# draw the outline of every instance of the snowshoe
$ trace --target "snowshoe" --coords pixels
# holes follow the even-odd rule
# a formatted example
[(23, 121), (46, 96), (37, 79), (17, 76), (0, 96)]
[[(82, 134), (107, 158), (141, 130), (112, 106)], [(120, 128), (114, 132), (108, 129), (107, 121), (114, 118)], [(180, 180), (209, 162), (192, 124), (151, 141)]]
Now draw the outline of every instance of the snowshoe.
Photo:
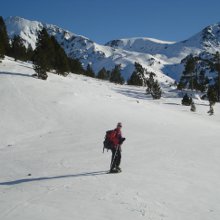
[(110, 173), (120, 173), (122, 171), (117, 169), (113, 169), (108, 172)]
[(122, 169), (120, 167), (116, 167), (116, 170), (120, 172), (122, 172)]

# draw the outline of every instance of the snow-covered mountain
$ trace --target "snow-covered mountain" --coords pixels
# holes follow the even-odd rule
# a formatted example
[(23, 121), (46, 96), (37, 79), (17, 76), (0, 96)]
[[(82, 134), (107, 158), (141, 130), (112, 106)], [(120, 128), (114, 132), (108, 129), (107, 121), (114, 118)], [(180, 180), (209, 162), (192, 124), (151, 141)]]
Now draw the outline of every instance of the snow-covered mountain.
[(220, 24), (210, 25), (194, 36), (184, 41), (178, 42), (170, 42), (149, 38), (134, 38), (114, 40), (102, 45), (98, 44), (83, 36), (75, 34), (54, 25), (46, 24), (36, 21), (31, 21), (18, 17), (10, 17), (5, 20), (9, 36), (11, 37), (15, 34), (19, 35), (24, 39), (26, 46), (31, 45), (34, 49), (35, 47), (38, 31), (45, 27), (50, 34), (55, 36), (55, 37), (65, 50), (68, 56), (79, 59), (85, 67), (89, 64), (91, 64), (96, 73), (103, 67), (110, 71), (117, 64), (121, 64), (122, 69), (122, 73), (126, 79), (130, 76), (134, 69), (134, 63), (138, 62), (150, 71), (156, 72), (159, 81), (163, 83), (173, 83), (172, 78), (178, 81), (183, 70), (183, 64), (181, 64), (181, 60), (191, 53), (196, 54), (204, 51), (213, 52), (220, 50)]
[[(79, 75), (69, 74), (66, 78), (50, 73), (46, 81), (36, 79), (30, 76), (34, 73), (32, 65), (6, 57), (0, 64), (0, 168), (0, 220), (111, 220), (117, 219), (134, 220), (150, 219), (155, 220), (219, 220), (220, 212), (220, 159), (219, 137), (220, 123), (220, 106), (218, 102), (214, 107), (216, 113), (210, 117), (207, 113), (209, 106), (207, 101), (195, 99), (197, 111), (193, 114), (187, 106), (182, 106), (180, 97), (176, 96), (175, 92), (170, 92), (160, 100), (154, 100), (145, 94), (145, 87), (123, 86)], [(105, 174), (109, 168), (111, 152), (102, 153), (102, 144), (106, 130), (113, 129), (119, 121), (123, 124), (122, 133), (126, 140), (122, 147), (121, 174)]]
[(120, 48), (126, 50), (155, 55), (159, 54), (164, 55), (169, 58), (175, 57), (179, 58), (183, 58), (190, 53), (197, 53), (203, 51), (207, 51), (211, 53), (215, 53), (215, 52), (220, 50), (220, 23), (216, 23), (218, 24), (211, 25), (205, 28), (200, 32), (188, 39), (184, 41), (178, 42), (173, 42), (161, 41), (156, 39), (148, 38), (133, 38), (114, 40), (105, 44), (114, 48)]
[(220, 51), (220, 23), (216, 23), (218, 24), (211, 25), (205, 28), (200, 32), (188, 39), (180, 42), (173, 42), (161, 41), (156, 39), (148, 38), (133, 38), (114, 40), (105, 44), (114, 48), (121, 49), (143, 53), (150, 54), (155, 57), (161, 60), (161, 63), (164, 63), (162, 68), (159, 67), (162, 72), (178, 80), (181, 73), (182, 73), (183, 67), (180, 61), (190, 54), (197, 54), (205, 52), (211, 53), (215, 53), (216, 51)]
[(143, 38), (130, 38), (115, 40), (111, 41), (106, 43), (106, 45), (114, 48), (120, 48), (125, 50), (138, 52), (141, 53), (156, 54), (161, 53), (162, 50), (167, 48), (168, 45), (171, 45), (175, 43), (176, 42), (172, 42), (162, 41), (155, 39), (151, 38), (147, 38), (141, 37)]
[[(149, 54), (141, 53), (134, 52), (120, 49), (116, 49), (108, 46), (100, 45), (94, 42), (83, 36), (77, 35), (71, 32), (58, 27), (55, 25), (44, 24), (40, 22), (34, 21), (30, 21), (23, 18), (17, 17), (8, 17), (5, 21), (7, 28), (8, 34), (11, 39), (14, 35), (20, 35), (24, 40), (26, 46), (31, 45), (34, 49), (36, 43), (38, 31), (44, 27), (47, 29), (48, 33), (54, 36), (64, 49), (68, 56), (70, 57), (79, 59), (84, 65), (85, 69), (88, 64), (91, 64), (93, 69), (97, 72), (104, 67), (108, 70), (113, 69), (116, 64), (121, 64), (123, 76), (127, 79), (130, 76), (134, 69), (134, 63), (139, 62), (150, 71), (154, 71), (155, 73), (155, 69), (150, 66), (154, 62), (160, 66), (160, 60), (156, 58)], [(158, 71), (156, 71), (159, 81), (163, 83), (171, 83), (174, 81), (172, 79), (166, 76), (159, 70), (160, 68), (158, 66)]]

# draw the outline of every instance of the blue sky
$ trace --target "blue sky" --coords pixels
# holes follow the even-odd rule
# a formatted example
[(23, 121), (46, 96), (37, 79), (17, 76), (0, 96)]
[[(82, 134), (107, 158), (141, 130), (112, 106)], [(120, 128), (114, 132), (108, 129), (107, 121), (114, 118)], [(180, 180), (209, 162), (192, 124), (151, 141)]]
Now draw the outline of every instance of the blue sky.
[(184, 40), (200, 31), (209, 24), (220, 22), (220, 1), (218, 0), (157, 0), (69, 0), (39, 0), (35, 1), (27, 0), (1, 1), (1, 11), (0, 15), (5, 18), (9, 16), (19, 16), (27, 19), (34, 20), (57, 25), (70, 31), (77, 34), (83, 35), (97, 42), (102, 44), (114, 39), (133, 37), (150, 37), (163, 40), (174, 41)]

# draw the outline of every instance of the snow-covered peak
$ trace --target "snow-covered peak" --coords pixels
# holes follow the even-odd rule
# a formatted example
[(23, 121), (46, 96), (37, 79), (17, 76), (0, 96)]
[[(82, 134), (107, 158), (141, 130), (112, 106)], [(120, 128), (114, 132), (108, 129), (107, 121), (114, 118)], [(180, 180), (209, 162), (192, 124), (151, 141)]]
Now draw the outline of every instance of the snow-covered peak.
[(217, 24), (211, 25), (203, 29), (202, 33), (202, 37), (204, 45), (204, 47), (213, 49), (215, 50), (220, 48), (220, 23), (215, 23)]
[(157, 39), (151, 38), (139, 37), (135, 37), (137, 38), (128, 38), (110, 41), (111, 42), (109, 42), (105, 44), (114, 48), (120, 48), (125, 50), (139, 52), (144, 53), (148, 53), (153, 54), (157, 53), (166, 47), (170, 44), (174, 44), (175, 42), (162, 41)]
[(184, 47), (188, 47), (195, 48), (205, 51), (214, 52), (220, 49), (220, 23), (219, 23), (212, 25), (208, 26), (198, 33), (194, 35), (188, 39), (184, 41), (178, 42), (177, 45), (178, 45), (182, 44)]
[(18, 17), (11, 17), (13, 16), (6, 18), (5, 23), (7, 28), (8, 34), (10, 38), (13, 38), (14, 35), (19, 35), (24, 41), (26, 47), (29, 45), (31, 45), (33, 49), (34, 48), (36, 43), (38, 32), (39, 31), (43, 28), (43, 24), (41, 22), (35, 21), (26, 20), (26, 19)]
[(7, 18), (6, 17), (5, 21), (7, 28), (9, 36), (12, 36), (14, 34), (20, 34), (21, 31), (35, 30), (36, 29), (40, 30), (43, 26), (44, 25), (40, 22), (36, 21), (32, 21), (16, 16), (11, 16)]
[[(71, 32), (52, 24), (45, 24), (40, 22), (34, 21), (30, 21), (23, 18), (15, 17), (10, 17), (5, 20), (10, 39), (15, 35), (20, 35), (23, 39), (26, 46), (31, 45), (34, 49), (36, 44), (38, 33), (44, 26), (50, 35), (53, 35), (63, 48), (69, 57), (76, 58), (80, 60), (85, 68), (89, 64), (91, 65), (95, 72), (97, 72), (104, 67), (108, 70), (112, 70), (114, 66), (120, 64), (122, 68), (122, 73), (127, 80), (134, 69), (134, 63), (138, 62), (144, 66), (149, 68), (147, 70), (156, 72), (161, 80), (159, 78), (159, 81), (163, 82), (167, 80), (170, 82), (173, 80), (162, 75), (164, 74), (160, 71), (155, 71), (152, 65), (154, 60), (157, 60), (149, 54), (142, 53), (140, 54), (136, 52), (119, 49), (111, 47), (107, 45), (102, 45), (98, 44), (83, 36), (75, 34)], [(162, 44), (161, 42), (151, 39), (148, 40), (156, 43), (154, 44)], [(157, 63), (161, 63), (158, 60)]]
[(18, 17), (8, 17), (5, 21), (9, 36), (11, 39), (15, 34), (20, 36), (24, 41), (26, 47), (30, 44), (34, 49), (36, 44), (38, 33), (44, 26), (50, 35), (53, 35), (64, 49), (67, 55), (70, 57), (79, 59), (85, 68), (89, 63), (96, 73), (104, 67), (108, 70), (112, 70), (115, 65), (121, 64), (123, 76), (128, 79), (134, 69), (134, 63), (137, 62), (149, 70), (155, 72), (158, 77), (160, 82), (165, 80), (170, 82), (170, 78), (167, 75), (178, 81), (183, 70), (183, 66), (180, 61), (190, 54), (198, 54), (204, 51), (212, 53), (220, 50), (220, 23), (208, 26), (198, 33), (186, 40), (179, 42), (162, 41), (157, 39), (152, 38), (140, 37), (115, 40), (111, 41), (104, 45), (100, 45), (85, 37), (51, 24), (46, 24), (36, 21), (32, 21)]
[(59, 42), (67, 41), (71, 41), (77, 38), (83, 39), (85, 41), (92, 43), (89, 39), (83, 36), (79, 35), (77, 35), (71, 32), (52, 24), (47, 24), (37, 21), (32, 21), (16, 16), (15, 17), (11, 16), (4, 20), (6, 21), (5, 22), (9, 36), (11, 39), (14, 35), (18, 35), (22, 37), (26, 46), (31, 45), (34, 49), (36, 44), (38, 33), (43, 27), (46, 28), (49, 34), (55, 36)]
[(191, 53), (195, 54), (199, 53), (203, 51), (215, 52), (220, 50), (220, 23), (216, 23), (205, 28), (200, 32), (185, 40), (184, 41), (176, 42), (163, 41), (152, 38), (144, 38), (146, 37), (138, 38), (132, 38), (113, 40), (105, 44), (114, 48), (144, 53), (148, 53), (154, 55), (158, 54), (163, 55), (169, 58), (178, 57), (176, 58), (182, 59)]

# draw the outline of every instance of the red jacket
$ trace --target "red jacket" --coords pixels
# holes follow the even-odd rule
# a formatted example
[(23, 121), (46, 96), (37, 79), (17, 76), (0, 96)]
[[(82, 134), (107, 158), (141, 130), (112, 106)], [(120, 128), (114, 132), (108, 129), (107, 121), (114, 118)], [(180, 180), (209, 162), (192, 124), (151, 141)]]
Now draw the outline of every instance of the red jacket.
[(121, 130), (116, 128), (115, 130), (114, 128), (114, 134), (112, 140), (113, 143), (115, 148), (117, 146), (121, 143), (122, 137), (122, 135)]

